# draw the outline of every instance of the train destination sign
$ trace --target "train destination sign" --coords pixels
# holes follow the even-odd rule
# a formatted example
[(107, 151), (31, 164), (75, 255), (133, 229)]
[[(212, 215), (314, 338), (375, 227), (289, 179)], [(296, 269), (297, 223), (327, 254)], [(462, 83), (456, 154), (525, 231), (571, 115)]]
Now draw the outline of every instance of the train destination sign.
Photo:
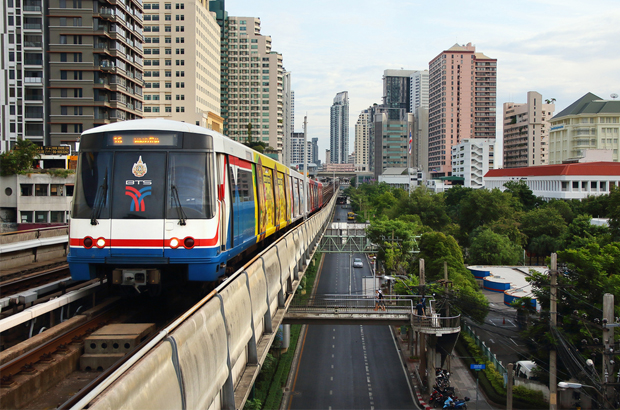
[(108, 140), (108, 145), (117, 146), (175, 146), (177, 143), (177, 134), (166, 134), (154, 133), (152, 134), (117, 134), (109, 135)]
[(69, 146), (45, 146), (43, 147), (38, 147), (37, 153), (41, 155), (70, 155), (71, 151)]

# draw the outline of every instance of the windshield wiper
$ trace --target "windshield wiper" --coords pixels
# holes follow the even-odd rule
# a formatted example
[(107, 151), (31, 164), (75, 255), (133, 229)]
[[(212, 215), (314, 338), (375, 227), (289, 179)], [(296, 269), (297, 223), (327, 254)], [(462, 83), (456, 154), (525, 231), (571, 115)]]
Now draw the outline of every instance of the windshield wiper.
[(179, 218), (179, 225), (184, 226), (186, 225), (186, 221), (187, 217), (184, 211), (179, 198), (178, 191), (175, 185), (171, 185), (173, 186), (171, 188), (173, 196), (172, 194), (173, 205), (177, 210), (177, 211)]
[(99, 187), (95, 198), (94, 205), (91, 212), (91, 225), (97, 225), (98, 223), (97, 219), (99, 218), (102, 210), (106, 203), (107, 192), (108, 188), (107, 179), (107, 168), (106, 171), (106, 176), (103, 181), (103, 182)]

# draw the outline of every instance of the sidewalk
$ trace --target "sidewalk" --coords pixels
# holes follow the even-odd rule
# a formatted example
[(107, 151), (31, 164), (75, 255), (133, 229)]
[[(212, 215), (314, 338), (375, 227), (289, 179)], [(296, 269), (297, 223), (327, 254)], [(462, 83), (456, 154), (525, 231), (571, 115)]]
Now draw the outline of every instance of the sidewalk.
[[(493, 410), (501, 408), (488, 403), (482, 392), (478, 390), (478, 399), (476, 402), (476, 379), (470, 372), (461, 359), (457, 357), (451, 357), (451, 374), (450, 378), (451, 386), (455, 388), (455, 395), (460, 399), (468, 396), (470, 400), (467, 404), (469, 409), (476, 410)], [(420, 407), (427, 410), (434, 408), (428, 402), (430, 396), (430, 392), (424, 392), (416, 375), (419, 365), (419, 361), (410, 362), (406, 359), (409, 357), (408, 350), (408, 342), (404, 342), (396, 329), (392, 328), (401, 352), (402, 359), (407, 368), (408, 372), (411, 376)]]

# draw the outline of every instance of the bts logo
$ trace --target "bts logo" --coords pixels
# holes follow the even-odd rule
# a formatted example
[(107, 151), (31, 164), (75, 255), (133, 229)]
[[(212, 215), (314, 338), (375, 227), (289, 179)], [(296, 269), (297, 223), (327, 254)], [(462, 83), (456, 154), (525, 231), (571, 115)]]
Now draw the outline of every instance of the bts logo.
[(151, 191), (152, 187), (150, 186), (145, 187), (139, 190), (131, 186), (126, 186), (125, 195), (130, 196), (133, 200), (131, 204), (130, 211), (140, 212), (140, 211), (144, 212), (145, 210), (144, 197), (151, 195)]

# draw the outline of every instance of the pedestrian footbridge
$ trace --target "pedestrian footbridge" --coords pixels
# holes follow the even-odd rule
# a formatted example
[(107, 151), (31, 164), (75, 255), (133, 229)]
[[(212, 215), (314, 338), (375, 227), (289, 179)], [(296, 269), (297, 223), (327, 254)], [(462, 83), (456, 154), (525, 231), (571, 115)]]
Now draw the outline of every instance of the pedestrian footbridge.
[(283, 323), (290, 324), (331, 324), (348, 325), (353, 324), (376, 325), (410, 325), (415, 332), (440, 336), (447, 334), (460, 332), (460, 316), (448, 317), (443, 317), (434, 310), (434, 300), (427, 300), (428, 306), (420, 312), (416, 309), (420, 296), (385, 296), (383, 300), (385, 305), (385, 310), (381, 309), (375, 310), (375, 300), (373, 296), (345, 295), (317, 295), (306, 300), (299, 298), (293, 301), (284, 316)]

